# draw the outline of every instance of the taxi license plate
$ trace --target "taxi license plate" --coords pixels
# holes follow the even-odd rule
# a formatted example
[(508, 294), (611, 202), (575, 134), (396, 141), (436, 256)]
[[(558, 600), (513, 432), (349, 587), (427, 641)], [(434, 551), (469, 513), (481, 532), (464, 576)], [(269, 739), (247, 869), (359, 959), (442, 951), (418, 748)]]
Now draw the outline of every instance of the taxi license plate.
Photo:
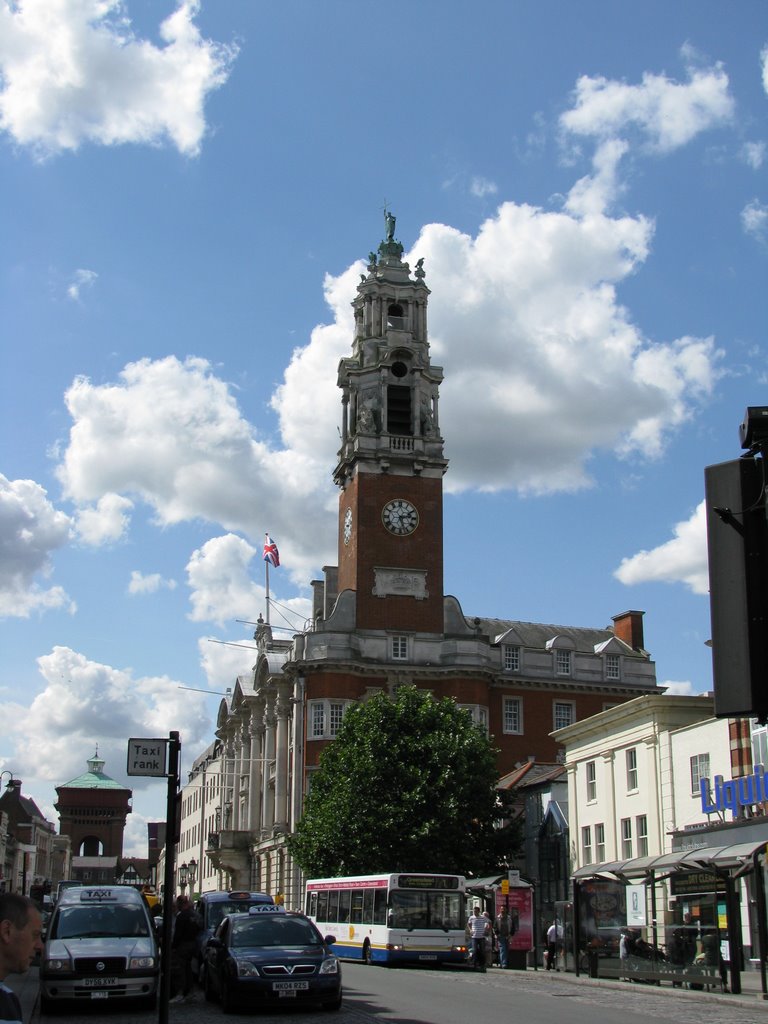
[(106, 999), (110, 996), (106, 989), (96, 989), (91, 992), (91, 999)]
[(273, 991), (281, 997), (294, 997), (298, 991), (306, 991), (309, 986), (308, 981), (282, 981), (280, 982), (273, 982)]
[(92, 978), (84, 978), (82, 982), (85, 987), (94, 988), (105, 988), (118, 985), (120, 980), (116, 977), (94, 977)]

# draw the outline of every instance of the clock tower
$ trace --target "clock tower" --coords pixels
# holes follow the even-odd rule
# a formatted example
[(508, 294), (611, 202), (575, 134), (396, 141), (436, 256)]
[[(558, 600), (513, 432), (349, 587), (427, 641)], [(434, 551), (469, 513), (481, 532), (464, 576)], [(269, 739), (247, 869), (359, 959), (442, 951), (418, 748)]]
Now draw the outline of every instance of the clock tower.
[(375, 252), (371, 252), (353, 304), (355, 328), (352, 356), (339, 362), (338, 384), (342, 391), (342, 442), (333, 479), (340, 487), (338, 589), (356, 593), (356, 628), (443, 633), (442, 478), (447, 466), (439, 426), (438, 406), (442, 369), (430, 363), (427, 329), (428, 295), (422, 259), (417, 262), (414, 274), (403, 260), (403, 245), (394, 238), (395, 216), (385, 211), (386, 236)]

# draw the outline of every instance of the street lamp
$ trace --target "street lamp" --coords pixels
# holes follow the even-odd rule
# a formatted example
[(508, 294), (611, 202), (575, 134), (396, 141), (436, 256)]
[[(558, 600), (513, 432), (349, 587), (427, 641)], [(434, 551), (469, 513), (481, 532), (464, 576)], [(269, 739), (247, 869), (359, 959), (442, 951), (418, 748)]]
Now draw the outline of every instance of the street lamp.
[(188, 880), (190, 888), (190, 894), (193, 894), (197, 873), (197, 862), (193, 857), (190, 861), (187, 868), (188, 874)]
[(179, 885), (183, 896), (188, 880), (188, 866), (186, 862), (181, 864), (178, 870), (179, 881)]

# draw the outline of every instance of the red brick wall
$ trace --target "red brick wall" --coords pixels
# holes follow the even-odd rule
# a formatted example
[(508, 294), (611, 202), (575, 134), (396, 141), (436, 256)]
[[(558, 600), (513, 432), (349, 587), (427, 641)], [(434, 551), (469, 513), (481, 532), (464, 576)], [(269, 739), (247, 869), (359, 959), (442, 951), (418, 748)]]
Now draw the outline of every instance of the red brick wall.
[[(357, 626), (363, 629), (390, 629), (408, 631), (443, 632), (443, 566), (442, 479), (359, 474), (340, 496), (339, 553), (339, 591), (350, 589), (357, 591)], [(426, 586), (429, 596), (426, 600), (394, 596), (383, 598), (373, 596), (374, 567), (385, 567), (426, 570)], [(419, 511), (419, 526), (413, 534), (405, 537), (394, 536), (384, 527), (381, 517), (382, 507), (392, 498), (403, 498), (413, 503)], [(353, 535), (349, 545), (343, 544), (343, 518), (347, 506), (353, 509)]]

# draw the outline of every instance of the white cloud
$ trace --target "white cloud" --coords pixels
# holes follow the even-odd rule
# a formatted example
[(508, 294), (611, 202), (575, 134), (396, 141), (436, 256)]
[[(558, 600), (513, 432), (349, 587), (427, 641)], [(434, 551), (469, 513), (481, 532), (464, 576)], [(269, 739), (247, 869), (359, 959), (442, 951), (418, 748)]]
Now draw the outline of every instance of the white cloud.
[(258, 609), (265, 607), (265, 588), (251, 580), (249, 566), (258, 551), (245, 540), (232, 534), (211, 539), (193, 553), (187, 565), (188, 583), (192, 592), (191, 601), (193, 609), (189, 616), (192, 621), (214, 622), (219, 625), (238, 619), (254, 620)]
[(145, 575), (135, 569), (131, 574), (131, 578), (128, 587), (128, 593), (132, 595), (147, 594), (155, 593), (162, 588), (170, 590), (174, 590), (177, 586), (176, 580), (170, 579), (165, 579), (158, 573)]
[[(430, 314), (433, 360), (447, 363), (440, 416), (452, 465), (448, 487), (544, 493), (589, 486), (588, 461), (598, 449), (660, 457), (670, 434), (712, 390), (719, 355), (711, 339), (683, 338), (671, 343), (649, 343), (618, 301), (617, 286), (641, 265), (649, 250), (653, 224), (641, 217), (611, 217), (598, 209), (582, 215), (504, 202), (474, 238), (439, 223), (424, 227), (409, 259), (424, 255), (431, 293)], [(281, 447), (259, 438), (241, 415), (230, 387), (200, 358), (144, 360), (125, 366), (117, 383), (98, 386), (78, 378), (65, 395), (73, 424), (59, 472), (66, 496), (82, 506), (112, 493), (146, 501), (161, 526), (201, 518), (257, 541), (268, 528), (280, 546), (284, 568), (300, 586), (319, 564), (334, 559), (333, 524), (337, 499), (328, 474), (335, 463), (341, 403), (335, 377), (338, 360), (349, 353), (354, 328), (350, 304), (363, 265), (359, 261), (337, 277), (326, 276), (325, 291), (333, 322), (315, 327), (307, 345), (296, 349), (271, 402), (279, 422)], [(202, 585), (193, 616), (220, 622), (231, 602), (208, 597)]]
[(117, 541), (127, 532), (130, 524), (129, 512), (133, 509), (133, 501), (114, 493), (108, 493), (101, 496), (94, 507), (84, 507), (77, 510), (75, 518), (77, 534), (81, 541), (93, 547)]
[(626, 585), (651, 582), (685, 583), (694, 594), (707, 594), (709, 589), (705, 502), (702, 501), (689, 519), (678, 523), (674, 527), (674, 538), (650, 551), (641, 551), (631, 557), (623, 559), (614, 576)]
[(198, 640), (198, 648), (200, 663), (212, 691), (223, 697), (228, 689), (232, 689), (239, 675), (246, 675), (256, 662), (257, 651), (255, 642), (246, 634), (243, 639), (235, 643), (221, 642), (214, 638), (203, 637)]
[(764, 141), (745, 143), (742, 149), (742, 157), (749, 167), (755, 170), (759, 170), (765, 161), (768, 151), (768, 147)]
[(203, 39), (194, 21), (199, 9), (199, 0), (180, 0), (175, 11), (160, 24), (161, 47), (135, 36), (121, 0), (28, 0), (0, 5), (0, 125), (19, 145), (31, 147), (39, 157), (77, 148), (85, 142), (107, 145), (130, 143), (157, 144), (168, 138), (182, 154), (197, 155), (206, 127), (203, 106), (208, 93), (225, 82), (238, 48)]
[(74, 279), (67, 289), (67, 296), (74, 301), (80, 301), (80, 294), (83, 289), (92, 287), (98, 277), (97, 273), (93, 271), (85, 269), (77, 269), (75, 273)]
[(494, 195), (499, 191), (497, 186), (494, 182), (479, 176), (473, 178), (470, 185), (470, 191), (473, 196), (480, 198), (484, 198), (490, 195)]
[[(230, 534), (210, 540), (192, 554), (187, 566), (187, 577), (191, 592), (192, 611), (189, 617), (193, 621), (213, 622), (221, 626), (235, 620), (253, 622), (265, 606), (266, 594), (266, 579), (261, 548), (257, 549), (241, 537)], [(277, 627), (285, 624), (293, 629), (300, 629), (311, 612), (310, 604), (306, 599), (300, 598), (278, 603), (271, 592), (272, 613), (269, 620)], [(282, 567), (271, 571), (270, 591), (274, 591), (276, 574), (282, 572)]]
[(55, 509), (48, 500), (46, 491), (32, 480), (9, 480), (0, 473), (0, 616), (28, 617), (34, 611), (63, 608), (73, 613), (76, 607), (60, 586), (45, 588), (38, 583), (38, 577), (47, 577), (51, 570), (50, 555), (69, 542), (73, 524), (66, 514)]
[[(66, 496), (82, 506), (112, 492), (143, 499), (154, 510), (158, 524), (165, 526), (193, 519), (203, 519), (256, 538), (272, 529), (287, 568), (302, 584), (318, 557), (318, 544), (328, 544), (332, 498), (328, 475), (332, 457), (318, 456), (317, 439), (323, 437), (328, 453), (334, 451), (339, 405), (333, 380), (338, 354), (325, 363), (309, 399), (301, 397), (294, 422), (284, 425), (293, 446), (280, 451), (253, 436), (253, 428), (243, 419), (227, 384), (215, 376), (206, 360), (167, 358), (156, 361), (146, 359), (125, 366), (118, 383), (95, 387), (87, 379), (77, 378), (65, 396), (74, 423), (64, 458), (57, 471)], [(334, 328), (339, 344), (348, 349), (350, 333)], [(299, 431), (306, 420), (306, 433)]]
[(764, 90), (768, 93), (768, 46), (765, 46), (761, 52), (760, 58), (762, 65), (762, 78)]
[[(210, 719), (206, 712), (205, 695), (192, 690), (181, 689), (178, 681), (164, 677), (135, 677), (129, 669), (118, 669), (92, 661), (67, 647), (58, 646), (37, 661), (45, 686), (28, 707), (12, 702), (0, 703), (0, 709), (9, 757), (13, 746), (29, 762), (28, 751), (45, 751), (45, 756), (34, 759), (35, 771), (25, 769), (24, 792), (34, 793), (37, 788), (50, 789), (82, 774), (97, 745), (108, 775), (135, 790), (149, 785), (151, 780), (125, 777), (127, 738), (133, 736), (167, 736), (171, 730), (179, 730), (185, 748), (194, 752), (210, 741)], [(146, 849), (145, 834), (136, 847)]]
[(682, 695), (686, 696), (701, 695), (702, 691), (695, 689), (692, 681), (675, 681), (669, 680), (658, 683), (661, 686), (666, 687), (665, 695), (675, 696)]
[(701, 132), (727, 122), (733, 116), (734, 102), (729, 93), (728, 78), (720, 63), (710, 68), (701, 70), (687, 67), (688, 82), (679, 83), (663, 75), (644, 73), (641, 85), (633, 85), (601, 77), (582, 76), (576, 84), (573, 107), (561, 116), (560, 122), (563, 129), (576, 135), (605, 139), (616, 138), (633, 129), (638, 130), (649, 148), (660, 153), (665, 153), (684, 145)]
[(754, 199), (744, 207), (741, 213), (742, 226), (745, 232), (760, 241), (764, 242), (768, 241), (768, 205), (762, 203), (758, 200)]

